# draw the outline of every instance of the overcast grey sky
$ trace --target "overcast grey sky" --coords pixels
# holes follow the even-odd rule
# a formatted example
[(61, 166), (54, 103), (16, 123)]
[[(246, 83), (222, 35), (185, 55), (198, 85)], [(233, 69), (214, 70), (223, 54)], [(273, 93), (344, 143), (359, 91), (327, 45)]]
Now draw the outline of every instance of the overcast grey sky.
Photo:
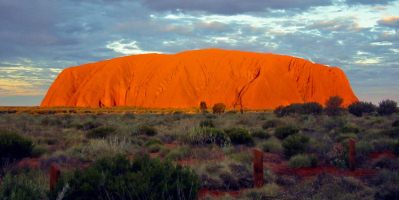
[(363, 100), (376, 102), (388, 98), (399, 101), (399, 0), (219, 0), (40, 0), (0, 0), (0, 105), (39, 105), (49, 86), (59, 73), (66, 67), (127, 55), (151, 52), (174, 53), (189, 49), (214, 48), (236, 49), (248, 51), (267, 52), (297, 56), (319, 63), (340, 67), (346, 72), (357, 96)]

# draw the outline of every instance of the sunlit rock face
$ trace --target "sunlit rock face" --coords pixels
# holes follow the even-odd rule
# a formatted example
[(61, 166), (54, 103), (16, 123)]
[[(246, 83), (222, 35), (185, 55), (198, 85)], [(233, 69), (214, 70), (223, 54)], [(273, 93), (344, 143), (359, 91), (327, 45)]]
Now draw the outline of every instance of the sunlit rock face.
[(68, 68), (61, 73), (51, 86), (41, 105), (43, 107), (57, 107), (61, 106), (82, 107), (100, 107), (129, 106), (149, 108), (189, 108), (198, 107), (201, 101), (205, 101), (209, 106), (220, 102), (226, 104), (227, 108), (260, 109), (272, 109), (278, 106), (294, 103), (311, 102), (317, 102), (324, 104), (330, 96), (341, 96), (344, 100), (344, 104), (347, 105), (357, 100), (343, 71), (336, 67), (330, 67), (294, 57), (267, 53), (260, 53), (215, 49), (188, 51), (172, 55), (166, 54), (147, 54), (122, 57)]

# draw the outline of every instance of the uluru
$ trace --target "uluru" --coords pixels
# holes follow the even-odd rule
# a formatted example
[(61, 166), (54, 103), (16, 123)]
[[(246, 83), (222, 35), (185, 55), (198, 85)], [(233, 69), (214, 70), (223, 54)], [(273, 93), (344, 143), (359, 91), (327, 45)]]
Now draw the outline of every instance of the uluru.
[(146, 54), (121, 57), (67, 68), (62, 71), (51, 86), (41, 104), (42, 107), (102, 107), (125, 106), (148, 108), (190, 108), (197, 107), (201, 101), (205, 101), (209, 106), (218, 103), (224, 103), (228, 109), (241, 108), (251, 110), (272, 109), (278, 106), (294, 103), (317, 102), (323, 105), (330, 96), (339, 96), (343, 98), (345, 105), (358, 101), (345, 74), (341, 69), (311, 62), (304, 59), (290, 56), (267, 53), (246, 52), (235, 50), (206, 49), (187, 51), (175, 54)]

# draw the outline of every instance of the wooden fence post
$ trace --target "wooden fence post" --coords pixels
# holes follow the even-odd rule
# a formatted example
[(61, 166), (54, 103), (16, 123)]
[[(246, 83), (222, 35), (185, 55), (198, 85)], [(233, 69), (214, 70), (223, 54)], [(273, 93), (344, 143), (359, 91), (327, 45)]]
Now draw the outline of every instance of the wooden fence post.
[(349, 142), (349, 166), (350, 170), (354, 171), (356, 167), (356, 141), (354, 139), (350, 139)]
[(253, 162), (254, 176), (254, 186), (257, 187), (262, 187), (264, 183), (264, 178), (263, 161), (263, 151), (257, 150), (259, 149), (254, 149), (253, 152), (254, 158)]
[(61, 172), (59, 166), (55, 164), (52, 164), (50, 167), (50, 190), (56, 189), (55, 188), (60, 177)]

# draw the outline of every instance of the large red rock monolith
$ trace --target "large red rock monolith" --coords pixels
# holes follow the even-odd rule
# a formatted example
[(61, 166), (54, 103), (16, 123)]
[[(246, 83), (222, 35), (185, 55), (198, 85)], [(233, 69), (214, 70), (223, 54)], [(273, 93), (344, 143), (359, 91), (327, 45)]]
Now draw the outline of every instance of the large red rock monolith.
[(300, 58), (289, 56), (266, 53), (260, 53), (215, 49), (187, 51), (175, 54), (150, 54), (127, 56), (68, 68), (62, 71), (51, 86), (41, 104), (42, 107), (102, 107), (125, 106), (148, 108), (195, 108), (203, 101), (210, 106), (219, 103), (224, 103), (227, 109), (247, 109), (256, 110), (273, 109), (281, 105), (287, 105), (293, 103), (316, 102), (323, 104), (332, 96), (339, 96), (343, 98), (345, 106), (358, 101), (351, 88), (349, 82), (341, 69), (311, 62)]
[(254, 149), (253, 152), (254, 157), (253, 161), (254, 177), (254, 186), (257, 187), (262, 187), (264, 183), (264, 178), (263, 161), (263, 152), (257, 149)]

